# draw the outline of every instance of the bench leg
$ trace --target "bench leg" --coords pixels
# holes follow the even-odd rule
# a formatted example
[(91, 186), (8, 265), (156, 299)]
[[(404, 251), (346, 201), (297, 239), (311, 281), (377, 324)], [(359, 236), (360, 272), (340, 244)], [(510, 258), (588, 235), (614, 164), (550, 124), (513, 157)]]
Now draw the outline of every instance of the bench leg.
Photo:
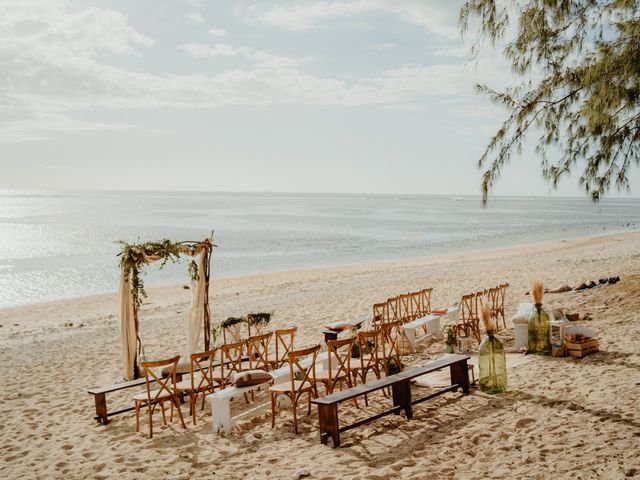
[(459, 385), (462, 389), (463, 393), (468, 394), (470, 386), (469, 381), (468, 372), (467, 361), (466, 359), (450, 365), (451, 383), (453, 385)]
[(107, 411), (106, 400), (106, 393), (99, 393), (95, 395), (94, 394), (96, 413), (97, 414), (96, 419), (100, 422), (105, 425), (109, 423)]
[(411, 392), (410, 379), (408, 379), (392, 384), (393, 406), (401, 406), (405, 413), (408, 419), (412, 419), (412, 407)]
[(231, 431), (232, 424), (229, 398), (223, 399), (212, 398), (210, 401), (212, 416), (212, 426), (214, 433), (218, 433), (221, 429), (228, 435)]
[(329, 437), (332, 438), (334, 447), (340, 447), (340, 439), (338, 423), (338, 417), (337, 404), (327, 405), (320, 404), (318, 406), (319, 426), (321, 443), (326, 444)]

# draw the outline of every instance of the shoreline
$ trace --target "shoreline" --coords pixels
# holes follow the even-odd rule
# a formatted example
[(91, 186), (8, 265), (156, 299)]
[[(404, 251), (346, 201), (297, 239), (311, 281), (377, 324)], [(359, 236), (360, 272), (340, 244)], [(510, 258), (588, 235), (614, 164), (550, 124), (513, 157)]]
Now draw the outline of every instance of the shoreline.
[[(465, 250), (459, 253), (445, 253), (428, 256), (377, 261), (373, 262), (358, 262), (339, 265), (272, 271), (261, 273), (215, 277), (215, 266), (211, 280), (210, 295), (216, 283), (259, 280), (264, 278), (273, 276), (278, 277), (290, 275), (306, 275), (316, 273), (343, 273), (366, 269), (381, 269), (394, 266), (399, 267), (421, 265), (439, 265), (446, 262), (457, 262), (462, 261), (466, 258), (481, 258), (492, 257), (501, 258), (529, 251), (544, 252), (564, 247), (568, 249), (600, 243), (605, 243), (619, 237), (640, 237), (640, 231), (624, 232), (626, 231), (602, 234), (566, 239), (543, 240), (539, 242), (473, 250)], [(63, 305), (68, 302), (87, 302), (92, 300), (99, 302), (119, 298), (118, 291), (114, 290), (109, 292), (63, 298), (19, 305), (0, 307), (0, 319), (3, 313), (12, 312), (18, 312), (25, 309), (49, 306)], [(176, 290), (183, 291), (183, 286), (189, 284), (185, 276), (185, 282), (146, 287), (150, 297), (154, 292), (175, 293)]]

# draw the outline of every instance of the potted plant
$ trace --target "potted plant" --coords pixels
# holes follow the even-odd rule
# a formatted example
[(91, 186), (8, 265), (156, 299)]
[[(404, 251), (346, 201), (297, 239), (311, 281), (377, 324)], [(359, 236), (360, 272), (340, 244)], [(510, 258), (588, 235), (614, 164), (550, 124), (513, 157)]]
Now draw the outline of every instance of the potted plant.
[(454, 329), (451, 325), (446, 325), (443, 329), (443, 333), (445, 337), (445, 348), (447, 353), (454, 353), (454, 348), (456, 344), (457, 340), (456, 333)]
[(259, 335), (263, 333), (264, 328), (268, 325), (274, 312), (260, 312), (254, 313), (247, 314), (246, 319), (248, 326), (255, 329), (255, 334)]

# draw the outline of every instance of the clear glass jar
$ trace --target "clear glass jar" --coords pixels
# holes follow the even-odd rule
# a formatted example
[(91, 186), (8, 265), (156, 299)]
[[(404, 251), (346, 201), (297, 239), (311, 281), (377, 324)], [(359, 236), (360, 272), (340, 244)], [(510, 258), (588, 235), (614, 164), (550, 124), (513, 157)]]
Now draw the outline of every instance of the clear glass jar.
[(492, 331), (487, 331), (486, 334), (479, 347), (478, 361), (479, 363), (479, 384), (480, 388), (483, 392), (493, 394), (506, 392), (507, 386), (506, 360), (504, 347), (497, 337), (495, 337)]
[(532, 354), (549, 355), (551, 352), (550, 329), (550, 319), (548, 313), (542, 309), (542, 304), (535, 304), (529, 319), (528, 328), (528, 345), (527, 352)]

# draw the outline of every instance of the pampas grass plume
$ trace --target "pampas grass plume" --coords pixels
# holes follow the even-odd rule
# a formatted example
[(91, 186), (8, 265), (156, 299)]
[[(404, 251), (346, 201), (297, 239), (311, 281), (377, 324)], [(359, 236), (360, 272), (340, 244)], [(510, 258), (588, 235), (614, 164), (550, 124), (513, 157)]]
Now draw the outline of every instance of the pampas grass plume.
[(491, 318), (489, 305), (483, 300), (485, 299), (480, 299), (479, 317), (482, 322), (484, 326), (486, 331), (494, 331), (494, 326)]
[(535, 281), (531, 282), (530, 287), (532, 298), (535, 304), (542, 304), (544, 292), (544, 288), (543, 283), (541, 279), (536, 279)]

